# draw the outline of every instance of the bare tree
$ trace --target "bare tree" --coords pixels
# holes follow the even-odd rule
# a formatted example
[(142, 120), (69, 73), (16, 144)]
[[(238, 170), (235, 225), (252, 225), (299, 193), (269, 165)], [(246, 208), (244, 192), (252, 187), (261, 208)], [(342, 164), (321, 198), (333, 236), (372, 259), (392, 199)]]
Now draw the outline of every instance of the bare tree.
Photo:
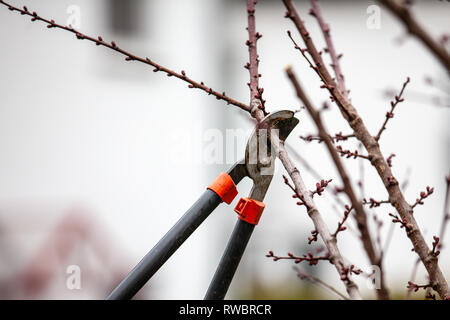
[[(404, 82), (399, 92), (391, 102), (390, 108), (386, 113), (385, 120), (376, 134), (370, 133), (351, 100), (339, 60), (342, 55), (338, 54), (331, 35), (330, 27), (326, 22), (317, 0), (311, 0), (311, 9), (309, 13), (315, 17), (326, 42), (326, 51), (330, 56), (334, 78), (324, 61), (323, 54), (319, 51), (306, 26), (291, 0), (281, 0), (287, 10), (285, 16), (292, 21), (303, 43), (303, 47), (297, 43), (292, 32), (288, 31), (288, 37), (292, 40), (294, 47), (322, 82), (321, 88), (328, 91), (332, 103), (336, 105), (343, 117), (347, 121), (349, 133), (343, 134), (344, 130), (332, 135), (328, 131), (321, 115), (322, 110), (315, 107), (309, 99), (303, 86), (291, 67), (286, 68), (286, 74), (292, 83), (294, 90), (302, 105), (309, 113), (318, 131), (317, 136), (302, 137), (305, 140), (323, 142), (339, 174), (343, 187), (336, 187), (333, 195), (344, 209), (344, 213), (334, 233), (331, 233), (323, 215), (319, 210), (314, 200), (314, 196), (321, 196), (332, 180), (320, 180), (312, 190), (306, 186), (301, 172), (297, 167), (276, 132), (270, 135), (271, 142), (289, 177), (284, 176), (284, 182), (289, 188), (300, 207), (305, 209), (315, 228), (306, 242), (311, 244), (321, 238), (325, 246), (326, 252), (318, 255), (311, 252), (301, 255), (296, 255), (290, 252), (287, 256), (279, 256), (270, 251), (266, 256), (276, 261), (283, 260), (292, 260), (296, 263), (307, 263), (314, 265), (326, 260), (334, 266), (351, 299), (363, 299), (352, 277), (364, 273), (358, 268), (344, 259), (338, 245), (338, 235), (347, 229), (346, 223), (351, 216), (355, 220), (360, 241), (370, 263), (381, 268), (381, 288), (375, 291), (379, 299), (389, 299), (389, 292), (383, 271), (383, 255), (385, 251), (379, 235), (374, 236), (368, 225), (369, 216), (365, 206), (372, 208), (390, 204), (398, 213), (391, 215), (393, 224), (398, 224), (404, 230), (420, 260), (427, 270), (430, 282), (420, 286), (410, 281), (407, 286), (409, 290), (434, 289), (442, 299), (450, 299), (449, 287), (439, 265), (439, 251), (449, 217), (448, 208), (448, 188), (449, 180), (447, 176), (447, 197), (440, 237), (435, 236), (430, 248), (423, 237), (422, 232), (414, 217), (414, 208), (433, 193), (434, 189), (428, 186), (412, 205), (407, 202), (398, 181), (391, 171), (393, 154), (386, 157), (380, 150), (380, 140), (398, 104), (404, 101), (403, 94), (410, 80), (409, 78)], [(244, 103), (230, 97), (223, 91), (213, 89), (202, 82), (190, 78), (184, 70), (177, 72), (161, 65), (147, 57), (140, 57), (120, 47), (116, 42), (104, 40), (101, 36), (93, 37), (44, 17), (26, 7), (20, 8), (0, 0), (0, 4), (12, 11), (46, 24), (48, 29), (59, 29), (73, 34), (77, 39), (89, 41), (98, 46), (112, 50), (124, 57), (127, 62), (139, 62), (152, 67), (154, 72), (161, 72), (187, 83), (189, 88), (198, 89), (245, 111), (259, 123), (268, 114), (263, 96), (264, 89), (259, 85), (260, 74), (258, 68), (260, 59), (257, 48), (258, 41), (262, 36), (256, 29), (256, 21), (255, 0), (246, 1), (249, 62), (244, 66), (249, 72), (249, 103)], [(355, 192), (353, 177), (346, 169), (343, 163), (343, 158), (357, 158), (363, 161), (368, 161), (377, 174), (389, 197), (385, 200), (363, 199)], [(394, 1), (380, 1), (405, 23), (410, 33), (418, 37), (441, 62), (446, 70), (450, 70), (450, 61), (449, 54), (444, 47), (434, 41), (418, 24), (409, 12), (409, 8)], [(336, 143), (349, 139), (358, 140), (365, 149), (366, 155), (357, 150), (351, 152)], [(341, 297), (346, 298), (336, 290), (322, 281), (297, 270), (299, 277), (318, 283)]]

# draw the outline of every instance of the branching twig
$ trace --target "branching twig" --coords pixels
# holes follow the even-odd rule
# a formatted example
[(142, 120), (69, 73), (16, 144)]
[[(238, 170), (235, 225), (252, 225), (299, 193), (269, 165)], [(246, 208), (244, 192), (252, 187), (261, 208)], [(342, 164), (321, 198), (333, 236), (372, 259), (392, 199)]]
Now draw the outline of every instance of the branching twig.
[[(291, 154), (293, 155), (295, 159), (302, 163), (303, 167), (310, 173), (318, 180), (322, 180), (322, 178), (320, 174), (311, 166), (311, 164), (302, 157), (297, 150), (292, 147), (288, 144), (286, 144), (286, 146)], [(329, 193), (333, 196), (333, 198), (338, 205), (345, 209), (346, 205), (343, 201), (339, 198), (338, 193), (332, 191), (332, 192)], [(347, 226), (347, 228), (354, 236), (359, 238), (359, 234), (349, 226)], [(342, 219), (342, 215), (339, 215), (339, 218)], [(334, 210), (335, 213), (338, 214), (337, 210)], [(336, 209), (336, 206), (332, 205), (334, 206), (332, 207)], [(316, 233), (316, 230), (312, 230), (315, 231)], [(311, 243), (310, 241), (309, 244)]]
[(420, 289), (423, 289), (432, 288), (432, 284), (430, 283), (429, 283), (425, 285), (418, 285), (412, 282), (413, 281), (408, 281), (408, 285), (407, 287), (409, 291), (413, 291), (416, 292)]
[(287, 256), (280, 256), (274, 255), (273, 251), (269, 251), (266, 257), (272, 258), (274, 260), (272, 261), (285, 260), (293, 260), (297, 264), (306, 261), (310, 266), (317, 265), (319, 261), (323, 260), (328, 261), (330, 261), (330, 258), (328, 254), (321, 256), (314, 256), (312, 252), (308, 252), (308, 255), (296, 256), (291, 252), (288, 252)]
[[(316, 183), (316, 189), (309, 192), (312, 198), (315, 194), (321, 196), (325, 189), (332, 180), (332, 179), (328, 180), (324, 180), (322, 179), (321, 181)], [(294, 193), (292, 197), (297, 198), (302, 201), (300, 201), (296, 202), (298, 203), (296, 204), (300, 206), (305, 204), (303, 199), (303, 195), (297, 192), (294, 186), (289, 182), (288, 178), (284, 175), (283, 174), (284, 183), (290, 187), (290, 188)]]
[(358, 150), (356, 150), (352, 152), (349, 150), (343, 149), (342, 146), (338, 145), (337, 147), (336, 145), (336, 150), (340, 155), (342, 157), (351, 158), (355, 159), (359, 157), (360, 158), (368, 160), (370, 160), (369, 156), (365, 155), (359, 154)]
[(410, 289), (409, 286), (410, 283), (414, 283), (416, 275), (420, 261), (419, 257), (415, 262), (411, 273), (410, 280), (409, 282), (408, 280), (408, 289), (406, 293), (405, 299), (409, 299), (413, 290)]
[(381, 206), (381, 204), (390, 204), (390, 201), (388, 200), (384, 200), (378, 201), (373, 198), (369, 198), (369, 200), (368, 202), (366, 198), (363, 198), (363, 202), (361, 202), (365, 205), (369, 205), (369, 208), (372, 208)]
[(208, 95), (212, 95), (216, 97), (216, 99), (225, 101), (229, 104), (234, 105), (246, 111), (250, 112), (250, 107), (247, 105), (227, 96), (225, 92), (221, 92), (214, 90), (210, 87), (206, 86), (203, 82), (198, 82), (188, 77), (185, 71), (181, 71), (180, 73), (173, 71), (147, 58), (140, 57), (121, 48), (113, 41), (109, 43), (107, 42), (100, 36), (96, 38), (82, 33), (68, 26), (64, 26), (55, 22), (54, 20), (41, 17), (35, 12), (30, 11), (25, 5), (22, 10), (11, 5), (2, 0), (0, 0), (0, 4), (5, 5), (10, 10), (19, 12), (21, 15), (30, 16), (32, 21), (40, 21), (46, 23), (49, 29), (55, 28), (67, 31), (75, 34), (76, 38), (80, 40), (87, 40), (93, 42), (98, 46), (102, 46), (117, 52), (125, 56), (125, 61), (137, 61), (154, 67), (153, 71), (158, 72), (160, 71), (166, 73), (168, 77), (172, 76), (189, 83), (189, 88), (196, 88), (205, 91)]
[[(343, 132), (338, 132), (340, 133), (336, 133), (334, 136), (330, 136), (330, 137), (333, 142), (345, 141), (349, 139), (349, 138), (353, 138), (355, 137), (354, 134), (347, 134), (345, 135), (341, 133)], [(306, 136), (299, 136), (300, 138), (301, 139), (307, 142), (316, 141), (320, 143), (324, 141), (323, 140), (320, 136), (308, 135)]]
[(427, 198), (429, 196), (434, 192), (434, 188), (427, 186), (426, 189), (426, 191), (422, 191), (420, 194), (420, 198), (417, 198), (415, 202), (411, 207), (413, 209), (418, 205), (422, 205), (424, 204), (423, 200)]
[[(406, 220), (413, 228), (412, 232), (407, 233), (414, 247), (414, 251), (418, 254), (428, 273), (430, 278), (436, 286), (436, 290), (443, 300), (450, 297), (450, 290), (446, 280), (438, 264), (438, 260), (429, 253), (429, 248), (412, 213), (411, 207), (406, 200), (381, 151), (378, 143), (375, 138), (371, 135), (358, 113), (349, 100), (345, 98), (341, 92), (337, 88), (336, 83), (331, 76), (313, 42), (309, 33), (294, 7), (291, 0), (282, 0), (287, 9), (286, 17), (292, 20), (299, 32), (307, 48), (307, 51), (315, 62), (313, 66), (308, 58), (308, 60), (311, 66), (323, 82), (324, 86), (330, 93), (333, 101), (335, 101), (345, 119), (353, 130), (354, 135), (364, 146), (368, 153), (371, 163), (375, 168), (385, 187), (388, 193), (391, 204), (395, 207), (401, 218)], [(305, 58), (304, 49), (299, 49)]]
[(439, 237), (435, 236), (433, 236), (433, 240), (431, 254), (436, 257), (440, 254), (440, 251), (438, 249), (440, 240)]
[(398, 223), (401, 225), (400, 228), (405, 228), (408, 234), (412, 231), (414, 227), (412, 224), (408, 223), (406, 219), (402, 219), (396, 215), (389, 213), (389, 217), (390, 215), (393, 219), (392, 220), (393, 223)]
[(346, 205), (346, 210), (344, 211), (344, 215), (341, 221), (338, 222), (338, 226), (336, 230), (332, 235), (335, 238), (337, 238), (338, 233), (346, 230), (347, 229), (344, 225), (343, 227), (344, 224), (348, 218), (353, 207), (348, 207), (350, 206)]
[(386, 118), (383, 124), (375, 138), (378, 142), (383, 132), (386, 128), (386, 126), (389, 120), (390, 119), (394, 117), (394, 111), (398, 103), (403, 102), (404, 100), (402, 96), (407, 85), (410, 81), (410, 77), (407, 77), (407, 79), (403, 84), (401, 90), (398, 95), (395, 96), (395, 101), (390, 101), (391, 106), (391, 110), (386, 113)]
[(395, 154), (390, 154), (386, 159), (386, 161), (389, 167), (392, 167), (392, 158), (396, 156)]

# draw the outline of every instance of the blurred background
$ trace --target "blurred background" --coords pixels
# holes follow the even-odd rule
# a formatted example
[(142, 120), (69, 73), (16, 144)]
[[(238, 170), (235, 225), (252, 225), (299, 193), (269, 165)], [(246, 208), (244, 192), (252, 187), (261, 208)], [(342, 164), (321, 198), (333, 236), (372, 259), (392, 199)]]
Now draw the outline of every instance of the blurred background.
[[(196, 89), (189, 90), (186, 83), (153, 71), (146, 65), (124, 61), (123, 56), (85, 41), (78, 41), (70, 33), (46, 28), (0, 6), (0, 299), (103, 299), (193, 203), (215, 177), (244, 154), (246, 139), (252, 124), (245, 113)], [(320, 1), (338, 52), (344, 53), (341, 63), (352, 100), (370, 130), (377, 132), (383, 122), (390, 101), (408, 76), (412, 79), (405, 93), (406, 101), (399, 105), (381, 140), (382, 150), (386, 156), (394, 152), (393, 170), (411, 204), (428, 185), (435, 188), (435, 193), (415, 210), (415, 215), (430, 246), (434, 235), (438, 234), (444, 210), (445, 177), (449, 172), (449, 81), (441, 66), (418, 41), (407, 37), (402, 26), (384, 8), (379, 7), (379, 24), (368, 24), (374, 13), (374, 1)], [(247, 70), (242, 67), (248, 61), (245, 2), (236, 0), (96, 0), (9, 0), (13, 5), (24, 6), (62, 24), (72, 24), (86, 34), (113, 40), (121, 47), (177, 71), (185, 70), (189, 76), (247, 104), (249, 99)], [(273, 261), (265, 256), (270, 249), (281, 256), (292, 250), (297, 256), (321, 247), (321, 241), (308, 245), (307, 239), (313, 227), (303, 207), (297, 206), (282, 178), (284, 170), (278, 161), (277, 171), (267, 196), (264, 215), (254, 233), (227, 297), (237, 299), (336, 299), (332, 293), (297, 277), (291, 261)], [(219, 207), (158, 272), (136, 298), (145, 299), (202, 299), (214, 272), (236, 220), (233, 205)], [(260, 0), (256, 8), (257, 30), (264, 35), (258, 43), (261, 79), (268, 112), (283, 109), (298, 110), (300, 106), (284, 73), (286, 64), (292, 64), (313, 101), (319, 106), (328, 99), (317, 78), (286, 36), (286, 30), (295, 28), (284, 16), (285, 9), (280, 1)], [(312, 190), (319, 178), (333, 179), (332, 188), (316, 201), (332, 231), (344, 212), (333, 200), (332, 189), (341, 183), (323, 145), (303, 142), (298, 136), (316, 133), (308, 115), (302, 111), (297, 114), (301, 122), (289, 139), (289, 144), (303, 159), (293, 156)], [(380, 231), (383, 244), (388, 243), (384, 264), (387, 283), (395, 299), (403, 299), (417, 259), (403, 230), (391, 224), (390, 206), (367, 210), (385, 223)], [(437, 1), (415, 1), (414, 10), (419, 19), (436, 38), (449, 31), (450, 3)], [(386, 200), (387, 195), (370, 163), (349, 159), (345, 163), (355, 182), (364, 181), (362, 197)], [(367, 272), (371, 271), (357, 235), (350, 230), (339, 235), (339, 244), (345, 259)], [(298, 266), (345, 293), (332, 264), (320, 263), (315, 267)], [(323, 38), (315, 20), (307, 14), (310, 7), (308, 1), (294, 1), (317, 44), (324, 46)], [(330, 132), (351, 132), (334, 106), (324, 116)], [(440, 256), (440, 267), (450, 280), (450, 249), (445, 245)], [(365, 298), (375, 298), (364, 276), (355, 276)], [(420, 263), (416, 277), (416, 283), (426, 283), (426, 272)], [(210, 147), (217, 139), (222, 141), (223, 154), (214, 153)], [(252, 185), (248, 180), (239, 185), (240, 196), (245, 196)], [(75, 288), (68, 283), (79, 270), (80, 286)], [(352, 150), (359, 148), (353, 140), (341, 144)], [(227, 132), (241, 132), (236, 140), (226, 137)], [(375, 223), (370, 219), (375, 234)]]

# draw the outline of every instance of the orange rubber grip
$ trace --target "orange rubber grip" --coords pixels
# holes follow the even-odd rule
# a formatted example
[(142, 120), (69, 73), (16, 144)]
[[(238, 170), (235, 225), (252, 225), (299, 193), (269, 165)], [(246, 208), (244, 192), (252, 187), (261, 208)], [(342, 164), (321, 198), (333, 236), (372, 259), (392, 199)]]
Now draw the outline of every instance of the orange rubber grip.
[(238, 218), (250, 224), (257, 225), (259, 221), (263, 211), (265, 207), (265, 203), (249, 198), (241, 198), (237, 204), (234, 210), (238, 213)]
[(230, 204), (238, 193), (236, 186), (231, 177), (231, 176), (224, 172), (223, 172), (206, 188), (213, 191), (221, 198), (224, 203)]

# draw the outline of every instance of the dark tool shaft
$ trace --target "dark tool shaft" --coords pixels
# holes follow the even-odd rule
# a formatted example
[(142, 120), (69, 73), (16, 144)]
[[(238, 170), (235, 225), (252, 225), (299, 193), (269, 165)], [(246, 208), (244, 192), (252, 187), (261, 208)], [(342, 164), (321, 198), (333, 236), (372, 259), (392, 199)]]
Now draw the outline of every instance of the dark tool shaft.
[(255, 225), (243, 221), (238, 219), (224, 253), (206, 294), (204, 300), (223, 300), (227, 292), (235, 273), (246, 247), (254, 229)]
[(109, 300), (122, 300), (131, 299), (147, 282), (183, 243), (199, 226), (222, 201), (216, 193), (207, 189), (198, 200), (180, 219), (126, 277), (112, 292), (107, 298)]

